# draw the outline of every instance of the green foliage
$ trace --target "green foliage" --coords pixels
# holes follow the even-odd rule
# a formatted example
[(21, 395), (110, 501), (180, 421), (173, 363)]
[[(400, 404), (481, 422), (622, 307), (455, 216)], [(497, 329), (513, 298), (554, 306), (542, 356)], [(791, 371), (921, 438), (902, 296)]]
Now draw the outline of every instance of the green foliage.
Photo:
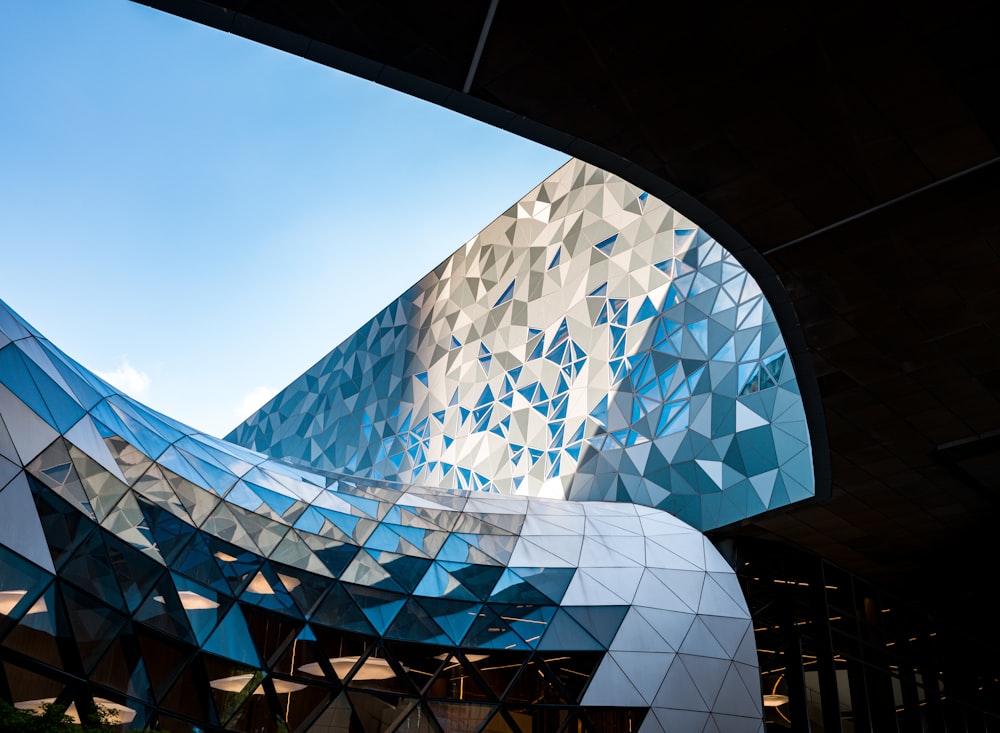
[(119, 727), (109, 722), (111, 716), (110, 712), (92, 704), (82, 712), (80, 724), (75, 723), (66, 713), (64, 707), (52, 704), (44, 704), (40, 712), (20, 710), (4, 700), (0, 700), (0, 733), (114, 733)]
[[(52, 704), (44, 704), (38, 712), (18, 709), (6, 700), (0, 699), (0, 733), (118, 733), (122, 727), (114, 722), (115, 712), (92, 703), (84, 709), (78, 724), (67, 715), (64, 707)], [(140, 733), (164, 733), (158, 729), (145, 728)], [(131, 733), (138, 729), (131, 729)]]

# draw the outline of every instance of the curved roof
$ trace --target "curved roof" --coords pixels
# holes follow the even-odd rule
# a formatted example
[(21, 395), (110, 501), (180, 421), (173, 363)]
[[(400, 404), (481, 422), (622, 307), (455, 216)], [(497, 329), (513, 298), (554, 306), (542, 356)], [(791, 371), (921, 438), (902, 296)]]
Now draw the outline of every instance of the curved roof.
[[(582, 706), (650, 709), (655, 717), (643, 730), (683, 727), (693, 716), (703, 724), (711, 717), (722, 731), (757, 731), (763, 718), (751, 619), (734, 570), (705, 536), (669, 513), (629, 503), (570, 501), (419, 488), (300, 468), (195, 431), (128, 398), (62, 353), (0, 301), (0, 513), (5, 519), (0, 556), (0, 612), (6, 634), (14, 623), (42, 625), (65, 613), (52, 591), (60, 582), (79, 587), (101, 599), (101, 611), (156, 626), (175, 639), (253, 669), (246, 674), (211, 680), (212, 688), (249, 692), (266, 671), (294, 675), (291, 691), (324, 674), (319, 663), (284, 671), (255, 647), (243, 615), (227, 612), (233, 597), (292, 619), (368, 637), (444, 647), (445, 658), (459, 648), (488, 654), (520, 651), (557, 653), (598, 652), (601, 656), (574, 702)], [(210, 576), (179, 558), (196, 544), (195, 535), (208, 542), (219, 565)], [(69, 542), (48, 518), (53, 501), (74, 528)], [(151, 694), (128, 686), (129, 703), (153, 704)], [(98, 536), (127, 549), (114, 560)], [(106, 570), (115, 565), (130, 569), (117, 575)], [(66, 561), (69, 544), (78, 561)], [(161, 576), (155, 590), (147, 580)]]

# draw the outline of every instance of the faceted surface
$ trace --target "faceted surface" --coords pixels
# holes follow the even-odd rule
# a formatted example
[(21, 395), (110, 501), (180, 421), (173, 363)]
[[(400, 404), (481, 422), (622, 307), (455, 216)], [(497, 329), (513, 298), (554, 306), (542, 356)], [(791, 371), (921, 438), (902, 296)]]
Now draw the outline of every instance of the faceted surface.
[(0, 685), (20, 707), (35, 708), (49, 701), (81, 710), (95, 700), (130, 726), (170, 730), (461, 731), (760, 731), (762, 723), (759, 676), (750, 617), (734, 573), (699, 529), (717, 527), (813, 495), (810, 442), (794, 375), (771, 311), (753, 280), (718, 243), (670, 208), (603, 171), (572, 160), (233, 432), (235, 444), (207, 436), (136, 403), (75, 363), (0, 302)]
[(675, 210), (612, 175), (578, 161), (570, 161), (320, 361), (227, 437), (236, 443), (312, 467), (370, 477), (458, 489), (585, 500), (628, 501), (663, 509), (704, 531), (815, 495), (811, 451), (801, 397), (774, 315), (755, 282), (729, 252)]
[(701, 533), (662, 510), (629, 503), (582, 502), (423, 488), (293, 466), (194, 431), (125, 397), (59, 351), (0, 303), (0, 608), (0, 681), (15, 703), (31, 709), (49, 701), (81, 709), (94, 699), (131, 727), (154, 726), (166, 730), (259, 730), (263, 719), (273, 730), (432, 731), (601, 729), (610, 731), (686, 729), (692, 717), (726, 732), (760, 729), (760, 693), (750, 619), (734, 573)]

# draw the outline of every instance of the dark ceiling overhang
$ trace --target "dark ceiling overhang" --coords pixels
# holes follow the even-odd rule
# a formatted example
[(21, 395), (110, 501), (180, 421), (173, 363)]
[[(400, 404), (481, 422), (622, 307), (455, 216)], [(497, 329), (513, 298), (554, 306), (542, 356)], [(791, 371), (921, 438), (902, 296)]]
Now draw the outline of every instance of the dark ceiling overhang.
[[(885, 586), (956, 599), (976, 597), (1000, 511), (995, 436), (1000, 429), (1000, 289), (1000, 161), (1000, 49), (996, 5), (987, 2), (917, 3), (541, 3), (519, 0), (401, 3), (367, 0), (153, 0), (147, 4), (413, 94), (569, 153), (620, 175), (686, 213), (733, 251), (767, 291), (787, 335), (810, 415), (821, 498), (729, 528), (719, 536), (756, 536), (798, 545)], [(975, 455), (973, 476), (960, 464)]]

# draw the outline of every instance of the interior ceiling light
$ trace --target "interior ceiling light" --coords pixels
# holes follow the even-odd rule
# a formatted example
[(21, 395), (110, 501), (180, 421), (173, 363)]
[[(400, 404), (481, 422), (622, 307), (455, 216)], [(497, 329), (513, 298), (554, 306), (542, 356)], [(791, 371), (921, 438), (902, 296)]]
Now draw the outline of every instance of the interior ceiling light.
[[(353, 676), (352, 680), (377, 680), (395, 677), (393, 670), (386, 660), (372, 657), (365, 660), (361, 667)], [(358, 662), (361, 656), (344, 656), (328, 659), (339, 679), (344, 679)], [(324, 676), (319, 663), (309, 663), (298, 668), (300, 672), (316, 676)]]
[(763, 703), (765, 707), (778, 707), (789, 702), (789, 698), (787, 695), (779, 694), (765, 694), (763, 697)]
[[(219, 607), (219, 603), (212, 600), (193, 591), (182, 590), (178, 592), (182, 607), (186, 610), (197, 610), (214, 609)], [(161, 603), (165, 603), (165, 598), (161, 595), (156, 595), (153, 599)]]
[[(473, 663), (488, 659), (489, 655), (487, 654), (464, 654), (465, 659), (471, 663)], [(436, 656), (435, 659), (444, 661), (452, 657), (453, 655), (445, 653)], [(454, 659), (457, 663), (458, 660), (457, 655)]]
[[(25, 590), (11, 590), (7, 591), (0, 591), (0, 615), (9, 615), (28, 592)], [(47, 608), (44, 598), (39, 598), (27, 612), (27, 615), (44, 612)]]
[[(256, 675), (250, 673), (212, 680), (209, 683), (212, 688), (228, 692), (241, 692)], [(272, 682), (276, 693), (281, 694), (295, 692), (304, 689), (305, 685), (288, 681), (272, 678)], [(264, 691), (262, 686), (258, 685), (252, 694), (257, 695), (263, 695)]]
[[(129, 707), (103, 698), (95, 697), (93, 702), (107, 714), (107, 722), (113, 725), (120, 725), (132, 722), (136, 716), (136, 710)], [(56, 703), (56, 698), (47, 698), (14, 702), (14, 708), (35, 713), (43, 713), (46, 706)], [(64, 714), (76, 724), (80, 724), (80, 718), (74, 702), (69, 704)]]
[(259, 571), (247, 587), (248, 591), (261, 595), (274, 595), (274, 590), (270, 584), (261, 572)]

